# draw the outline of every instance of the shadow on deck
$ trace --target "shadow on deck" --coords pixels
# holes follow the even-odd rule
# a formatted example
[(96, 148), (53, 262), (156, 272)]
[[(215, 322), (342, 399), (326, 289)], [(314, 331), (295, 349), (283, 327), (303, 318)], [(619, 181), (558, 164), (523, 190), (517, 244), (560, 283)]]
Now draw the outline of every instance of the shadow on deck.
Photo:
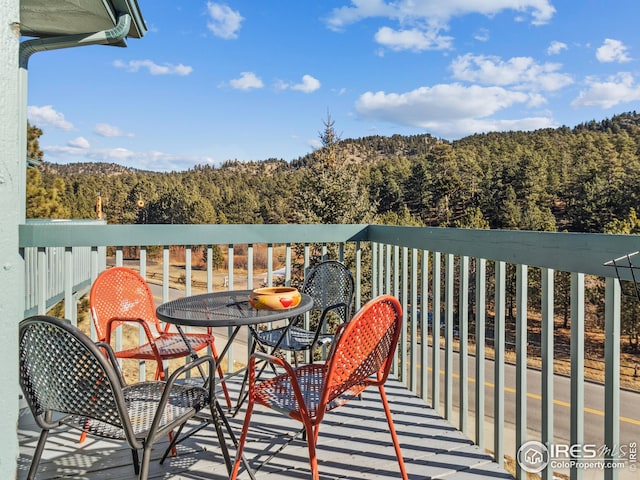
[[(413, 480), (445, 477), (452, 480), (478, 479), (483, 478), (512, 479), (510, 475), (493, 462), (491, 456), (484, 452), (397, 381), (389, 380), (386, 387), (409, 476)], [(376, 388), (364, 392), (362, 400), (355, 400), (327, 415), (320, 430), (317, 452), (321, 479), (377, 480), (399, 478), (399, 471), (385, 417)], [(135, 479), (130, 451), (124, 442), (89, 439), (80, 446), (78, 431), (60, 429), (50, 434), (37, 475), (38, 479), (70, 478), (91, 480), (116, 479)], [(257, 466), (278, 449), (293, 433), (300, 429), (301, 424), (261, 407), (257, 406), (245, 451), (247, 458), (255, 469), (257, 479), (306, 479), (310, 478), (306, 443), (297, 438), (261, 468)], [(167, 442), (158, 442), (148, 478), (171, 480), (228, 479), (213, 427), (207, 427), (179, 445), (177, 456), (168, 458), (163, 465), (157, 463)], [(19, 424), (20, 458), (18, 464), (18, 479), (26, 478), (39, 433), (38, 428), (26, 409)], [(235, 418), (229, 420), (239, 436), (244, 415), (242, 410)], [(247, 479), (248, 475), (244, 471), (238, 478)]]

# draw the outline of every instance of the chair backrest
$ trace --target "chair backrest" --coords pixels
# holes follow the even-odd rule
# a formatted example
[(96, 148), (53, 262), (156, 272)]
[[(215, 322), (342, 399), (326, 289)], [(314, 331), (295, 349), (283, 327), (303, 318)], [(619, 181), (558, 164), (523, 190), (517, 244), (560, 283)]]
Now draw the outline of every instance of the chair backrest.
[[(141, 319), (156, 326), (156, 330), (161, 334), (161, 325), (155, 313), (155, 304), (153, 295), (146, 281), (135, 271), (125, 267), (113, 267), (100, 273), (93, 284), (90, 293), (90, 303), (91, 313), (96, 329), (99, 340), (106, 342), (107, 324), (112, 318), (133, 319)], [(122, 323), (115, 321), (112, 325), (112, 331)]]
[(324, 316), (330, 309), (340, 316), (342, 322), (345, 322), (350, 316), (354, 292), (354, 280), (350, 270), (341, 262), (333, 260), (329, 260), (321, 263), (312, 268), (305, 279), (301, 291), (311, 296), (314, 301), (313, 310), (320, 310)]
[[(338, 334), (330, 354), (326, 361), (328, 370), (321, 403), (328, 410), (340, 405), (339, 397), (349, 394), (345, 401), (362, 391), (367, 385), (384, 385), (394, 360), (394, 356), (402, 326), (402, 309), (398, 300), (391, 295), (381, 295), (371, 300), (360, 309)], [(376, 380), (371, 379), (371, 375), (376, 375)], [(318, 411), (325, 410), (321, 407)]]
[(89, 338), (69, 322), (48, 316), (35, 316), (23, 320), (19, 327), (19, 381), (27, 401), (36, 420), (44, 428), (49, 413), (58, 413), (97, 420), (105, 423), (119, 431), (121, 436), (128, 432), (132, 432), (122, 397), (121, 379), (107, 358)]

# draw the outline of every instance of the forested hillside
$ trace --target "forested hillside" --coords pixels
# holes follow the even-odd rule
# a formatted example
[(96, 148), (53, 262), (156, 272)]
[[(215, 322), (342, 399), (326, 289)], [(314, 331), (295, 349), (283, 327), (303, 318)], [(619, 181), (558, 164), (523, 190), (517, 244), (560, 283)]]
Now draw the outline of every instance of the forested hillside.
[[(633, 112), (597, 122), (555, 129), (475, 135), (451, 143), (426, 135), (341, 139), (336, 136), (332, 119), (328, 117), (320, 134), (323, 147), (314, 153), (289, 162), (275, 159), (251, 162), (227, 162), (219, 167), (197, 166), (185, 172), (157, 173), (135, 170), (111, 164), (90, 163), (66, 165), (45, 164), (29, 173), (28, 210), (30, 217), (51, 217), (94, 218), (97, 193), (102, 197), (104, 213), (109, 223), (352, 223), (369, 222), (454, 227), (590, 232), (638, 232), (635, 210), (640, 198), (640, 116)], [(39, 158), (38, 129), (30, 126), (30, 157)]]

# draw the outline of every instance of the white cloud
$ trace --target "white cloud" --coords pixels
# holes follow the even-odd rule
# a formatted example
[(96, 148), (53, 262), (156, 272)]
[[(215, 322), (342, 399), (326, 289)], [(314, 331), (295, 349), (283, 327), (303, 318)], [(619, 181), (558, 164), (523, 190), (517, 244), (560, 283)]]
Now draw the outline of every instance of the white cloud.
[(247, 90), (254, 89), (263, 88), (264, 85), (261, 79), (252, 72), (242, 72), (240, 78), (231, 80), (229, 83), (232, 88), (242, 90)]
[(600, 62), (607, 63), (615, 62), (620, 63), (628, 62), (632, 59), (627, 54), (627, 48), (621, 41), (612, 39), (605, 39), (604, 44), (596, 50), (596, 57)]
[(86, 149), (90, 148), (90, 144), (88, 140), (81, 136), (75, 139), (71, 140), (66, 144), (69, 146), (75, 148), (82, 149)]
[(509, 90), (499, 87), (464, 86), (457, 83), (436, 85), (432, 87), (423, 87), (404, 93), (367, 92), (359, 97), (354, 108), (363, 119), (380, 121), (422, 128), (434, 134), (450, 137), (459, 137), (477, 132), (509, 129), (528, 130), (552, 126), (554, 121), (545, 117), (532, 117), (513, 120), (503, 120), (487, 118), (507, 108), (517, 105), (536, 106), (541, 102), (540, 96)]
[(145, 67), (151, 75), (170, 75), (187, 76), (193, 71), (192, 67), (181, 64), (175, 65), (167, 63), (160, 65), (148, 59), (146, 60), (132, 60), (126, 63), (119, 60), (114, 61), (113, 65), (118, 68), (123, 68), (130, 72), (136, 72)]
[(135, 136), (131, 133), (127, 133), (121, 130), (119, 127), (104, 123), (98, 123), (94, 128), (93, 132), (98, 135), (104, 137), (132, 137)]
[(490, 17), (511, 9), (519, 14), (515, 21), (521, 21), (521, 14), (529, 14), (533, 25), (547, 24), (556, 12), (549, 0), (486, 0), (482, 1), (472, 0), (452, 0), (442, 1), (434, 0), (417, 2), (413, 0), (400, 0), (393, 2), (382, 0), (352, 0), (348, 5), (333, 9), (327, 21), (328, 28), (335, 30), (343, 30), (346, 26), (368, 18), (379, 17), (397, 23), (400, 28), (381, 27), (376, 35), (376, 41), (395, 50), (407, 49), (420, 51), (427, 49), (423, 46), (428, 44), (430, 49), (449, 49), (451, 44), (451, 38), (441, 36), (440, 32), (448, 30), (450, 19), (471, 14), (480, 14)]
[(228, 5), (217, 3), (208, 2), (207, 8), (210, 19), (207, 23), (207, 26), (212, 33), (218, 37), (225, 39), (235, 39), (244, 19), (239, 12), (231, 9)]
[(513, 57), (507, 61), (495, 56), (490, 56), (467, 54), (458, 57), (452, 61), (451, 68), (455, 79), (471, 82), (476, 82), (488, 85), (511, 85), (519, 89), (524, 89), (548, 91), (555, 91), (574, 82), (569, 75), (557, 72), (563, 65), (556, 63), (539, 64), (532, 57)]
[(300, 91), (304, 93), (311, 93), (319, 89), (321, 85), (320, 81), (310, 75), (306, 74), (307, 75), (303, 75), (301, 83), (295, 84), (290, 84), (283, 81), (278, 81), (275, 85), (276, 90), (293, 90)]
[(27, 111), (27, 116), (30, 123), (35, 126), (41, 127), (48, 126), (68, 131), (74, 129), (73, 124), (65, 119), (64, 114), (61, 113), (55, 110), (52, 105), (47, 105), (43, 106), (28, 106)]
[(634, 102), (640, 100), (640, 86), (636, 84), (633, 75), (627, 72), (621, 72), (603, 82), (598, 81), (594, 78), (587, 78), (588, 88), (580, 92), (579, 96), (570, 104), (574, 107), (591, 107), (610, 108), (622, 103)]
[(568, 49), (568, 45), (565, 43), (558, 41), (552, 41), (547, 50), (547, 54), (550, 55), (554, 55), (558, 54), (562, 51)]
[(294, 90), (300, 91), (304, 93), (311, 93), (319, 89), (321, 85), (320, 81), (310, 75), (304, 75), (302, 78), (302, 82), (291, 86), (291, 89)]
[(490, 38), (490, 34), (488, 30), (483, 28), (477, 32), (475, 33), (473, 38), (478, 41), (485, 42), (489, 40)]
[(416, 28), (404, 30), (394, 30), (388, 27), (381, 27), (375, 35), (375, 40), (381, 45), (395, 51), (410, 50), (417, 52), (427, 50), (443, 50), (452, 48), (452, 37), (442, 36), (438, 35), (438, 31), (435, 29), (421, 30)]

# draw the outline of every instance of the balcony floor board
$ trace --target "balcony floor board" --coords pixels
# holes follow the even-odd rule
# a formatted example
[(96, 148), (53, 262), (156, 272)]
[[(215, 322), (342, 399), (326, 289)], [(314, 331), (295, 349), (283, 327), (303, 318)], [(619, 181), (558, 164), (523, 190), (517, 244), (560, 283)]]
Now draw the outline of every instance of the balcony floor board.
[[(479, 448), (397, 381), (389, 380), (386, 387), (410, 479), (446, 478), (453, 480), (492, 478), (508, 479), (513, 478), (492, 461), (492, 457)], [(317, 453), (321, 480), (377, 480), (399, 478), (398, 465), (377, 390), (372, 388), (364, 393), (363, 397), (327, 414), (320, 430)], [(50, 434), (36, 478), (43, 480), (65, 478), (94, 480), (134, 479), (131, 452), (123, 442), (89, 439), (78, 445), (78, 431), (59, 429)], [(179, 445), (177, 456), (168, 458), (162, 466), (157, 462), (167, 444), (165, 440), (158, 442), (150, 468), (150, 479), (177, 480), (224, 479), (228, 477), (213, 428), (208, 426)], [(257, 406), (245, 451), (246, 457), (254, 468), (280, 447), (302, 424)], [(307, 448), (304, 441), (296, 439), (256, 472), (257, 479), (309, 479)], [(39, 432), (30, 415), (26, 412), (21, 418), (19, 429), (20, 452), (18, 480), (26, 477)], [(244, 415), (243, 410), (230, 422), (238, 436)], [(237, 390), (239, 384), (233, 380), (230, 385)], [(244, 471), (238, 478), (247, 479), (248, 475)]]

